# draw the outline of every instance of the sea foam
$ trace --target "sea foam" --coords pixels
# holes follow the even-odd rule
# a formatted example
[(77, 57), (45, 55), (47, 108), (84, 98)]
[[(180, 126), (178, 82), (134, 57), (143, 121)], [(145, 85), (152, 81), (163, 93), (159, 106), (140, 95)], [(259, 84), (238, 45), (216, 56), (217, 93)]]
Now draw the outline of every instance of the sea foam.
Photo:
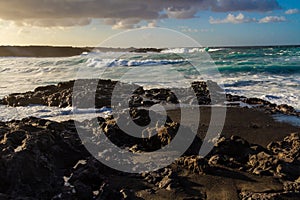
[[(79, 78), (96, 78), (120, 80), (126, 82), (143, 84), (146, 88), (159, 87), (171, 87), (183, 85), (189, 85), (192, 81), (201, 79), (188, 61), (189, 58), (196, 59), (199, 65), (203, 68), (212, 66), (209, 60), (201, 60), (203, 53), (207, 51), (218, 70), (221, 73), (211, 77), (214, 81), (224, 85), (224, 89), (229, 93), (251, 97), (259, 97), (277, 104), (288, 104), (300, 110), (300, 48), (295, 47), (263, 48), (201, 48), (181, 48), (167, 49), (159, 53), (98, 52), (94, 52), (78, 56), (63, 58), (26, 58), (4, 57), (0, 58), (0, 99), (11, 93), (23, 92), (33, 90), (37, 87), (72, 80)], [(144, 72), (143, 74), (135, 73), (131, 76), (125, 76), (124, 73), (131, 69)]]

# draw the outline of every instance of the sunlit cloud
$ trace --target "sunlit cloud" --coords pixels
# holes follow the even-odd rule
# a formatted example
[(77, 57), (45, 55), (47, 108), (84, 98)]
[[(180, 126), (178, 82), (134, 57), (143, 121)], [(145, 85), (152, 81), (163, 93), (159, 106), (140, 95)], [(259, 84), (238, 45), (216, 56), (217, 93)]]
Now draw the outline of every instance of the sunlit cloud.
[(297, 9), (290, 9), (286, 11), (285, 14), (289, 15), (294, 14), (298, 14), (299, 12), (299, 10)]
[(267, 16), (260, 19), (245, 17), (244, 14), (241, 13), (235, 16), (234, 14), (228, 14), (226, 18), (222, 19), (216, 19), (212, 17), (211, 16), (209, 20), (210, 24), (225, 24), (229, 23), (234, 24), (249, 23), (253, 22), (264, 23), (269, 23), (284, 22), (288, 20), (283, 16)]
[(247, 23), (258, 21), (254, 18), (249, 18), (245, 17), (242, 13), (237, 14), (239, 15), (228, 14), (226, 18), (224, 19), (216, 19), (212, 17), (211, 16), (209, 22), (212, 24), (221, 24), (230, 23), (234, 24)]
[(286, 20), (286, 18), (282, 16), (267, 16), (259, 20), (259, 23), (270, 23), (285, 22)]

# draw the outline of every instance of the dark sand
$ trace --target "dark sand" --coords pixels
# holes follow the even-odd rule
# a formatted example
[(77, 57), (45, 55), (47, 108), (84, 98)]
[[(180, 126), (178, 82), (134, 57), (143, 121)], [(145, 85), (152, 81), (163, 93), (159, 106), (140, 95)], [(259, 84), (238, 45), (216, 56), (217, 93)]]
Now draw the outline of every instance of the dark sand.
[[(201, 199), (201, 193), (207, 195), (202, 199), (225, 199), (232, 200), (241, 198), (237, 193), (241, 191), (247, 191), (260, 194), (259, 199), (266, 197), (266, 199), (273, 199), (269, 197), (283, 190), (282, 184), (276, 177), (259, 176), (237, 170), (224, 167), (220, 167), (219, 169), (212, 171), (208, 174), (204, 175), (191, 174), (190, 172), (179, 172), (178, 177), (182, 186), (181, 191), (173, 191), (159, 190), (155, 195), (144, 192), (137, 193), (145, 199)], [(270, 114), (267, 114), (262, 111), (247, 108), (227, 107), (226, 118), (223, 130), (221, 136), (230, 137), (234, 135), (241, 137), (250, 143), (262, 145), (265, 148), (270, 142), (279, 141), (291, 133), (298, 132), (300, 129), (287, 123), (278, 122), (274, 120)], [(201, 118), (199, 125), (198, 135), (204, 138), (209, 124), (211, 115), (209, 107), (201, 107)], [(168, 113), (172, 120), (180, 122), (180, 110), (170, 110)], [(282, 195), (280, 199), (300, 199), (300, 195), (291, 197)], [(197, 123), (192, 115), (191, 115), (188, 121), (189, 125), (194, 125)]]
[[(232, 107), (227, 107), (226, 112), (226, 117), (224, 127), (221, 135), (227, 137), (234, 135), (241, 137), (249, 142), (249, 143), (258, 144), (265, 147), (272, 141), (277, 141), (281, 140), (290, 133), (299, 132), (300, 128), (287, 123), (275, 121), (271, 115), (266, 113), (262, 111), (246, 108)], [(202, 139), (205, 137), (209, 124), (211, 120), (211, 109), (208, 107), (201, 107), (200, 112), (200, 120), (199, 125), (198, 134)], [(171, 110), (167, 112), (173, 121), (180, 122), (181, 115), (179, 110)], [(191, 113), (190, 117), (186, 120), (188, 124), (185, 125), (189, 126), (195, 126), (198, 122), (194, 120), (195, 118)]]

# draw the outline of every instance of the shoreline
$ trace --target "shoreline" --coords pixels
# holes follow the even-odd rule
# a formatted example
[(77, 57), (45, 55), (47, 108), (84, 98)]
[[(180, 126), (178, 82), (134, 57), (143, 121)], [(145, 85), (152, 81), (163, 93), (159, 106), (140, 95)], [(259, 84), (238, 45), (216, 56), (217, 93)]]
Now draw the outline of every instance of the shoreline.
[[(247, 98), (228, 95), (226, 100), (234, 105), (235, 100), (241, 100), (257, 106), (252, 108), (243, 108), (235, 106), (228, 106), (224, 128), (219, 138), (215, 138), (213, 150), (204, 157), (198, 155), (211, 119), (211, 103), (207, 86), (202, 82), (194, 82), (193, 87), (196, 91), (197, 99), (200, 106), (200, 113), (191, 113), (187, 119), (181, 125), (181, 109), (173, 109), (167, 110), (167, 119), (165, 123), (158, 127), (147, 128), (147, 124), (151, 122), (147, 108), (156, 104), (165, 105), (164, 103), (174, 104), (178, 103), (178, 99), (174, 97), (170, 89), (152, 89), (146, 90), (141, 87), (135, 90), (133, 96), (128, 103), (130, 108), (127, 120), (131, 120), (138, 125), (145, 127), (142, 132), (143, 137), (139, 138), (132, 137), (118, 127), (118, 116), (97, 117), (100, 130), (87, 135), (89, 143), (82, 139), (77, 130), (75, 124), (79, 124), (82, 129), (91, 128), (94, 123), (91, 119), (76, 123), (72, 120), (59, 122), (31, 117), (7, 122), (0, 122), (0, 193), (2, 199), (19, 198), (68, 199), (151, 199), (230, 199), (234, 200), (251, 198), (256, 199), (267, 199), (278, 198), (291, 200), (300, 198), (300, 135), (299, 128), (285, 123), (275, 121), (272, 117), (272, 112), (276, 113), (295, 114), (294, 109), (286, 105), (275, 105), (263, 100), (255, 98)], [(182, 126), (189, 136), (191, 126), (199, 125), (198, 131), (190, 146), (182, 156), (167, 166), (154, 172), (146, 172), (139, 174), (131, 174), (112, 169), (99, 162), (86, 148), (83, 144), (106, 145), (106, 141), (110, 141), (119, 147), (131, 152), (135, 155), (145, 152), (151, 152), (166, 146), (176, 137), (178, 127)], [(9, 95), (1, 101), (13, 106), (26, 106), (32, 103), (38, 104), (43, 103), (48, 106), (61, 107), (70, 106), (74, 82), (70, 81), (36, 88), (34, 91)], [(90, 84), (99, 84), (96, 93), (97, 107), (109, 105), (110, 93), (117, 82), (109, 80), (99, 80)], [(98, 140), (104, 134), (109, 140)], [(192, 114), (200, 115), (200, 121), (194, 121), (198, 118)], [(132, 85), (124, 84), (125, 88), (132, 88)], [(121, 165), (122, 158), (115, 163)], [(154, 116), (160, 113), (150, 111)], [(143, 162), (154, 162), (150, 159)]]
[[(258, 98), (249, 98), (241, 96), (226, 94), (226, 103), (224, 104), (226, 111), (226, 117), (224, 127), (221, 135), (229, 137), (233, 134), (236, 134), (250, 142), (265, 146), (273, 140), (281, 140), (286, 136), (291, 133), (299, 131), (300, 126), (287, 122), (292, 116), (300, 121), (300, 114), (292, 107), (285, 104), (281, 105), (277, 105)], [(62, 109), (67, 108), (71, 108), (67, 111), (62, 111), (68, 115), (56, 115), (48, 119), (59, 119), (59, 123), (66, 121), (75, 119), (72, 107), (72, 98), (75, 81), (60, 82), (56, 85), (50, 85), (38, 87), (33, 91), (22, 93), (11, 94), (6, 96), (0, 100), (0, 104), (12, 107), (40, 106), (39, 105)], [(160, 88), (146, 89), (140, 86), (121, 83), (121, 87), (128, 89), (136, 88), (132, 96), (129, 101), (129, 108), (148, 109), (154, 105), (161, 105), (165, 107), (168, 117), (171, 117), (173, 121), (180, 123), (181, 113), (181, 109), (185, 109), (185, 107), (175, 108), (178, 101), (171, 88), (169, 89)], [(199, 118), (190, 112), (187, 126), (194, 126), (198, 124), (198, 134), (203, 140), (211, 120), (211, 103), (207, 82), (198, 81), (191, 84), (196, 94), (198, 102), (194, 102), (187, 106), (193, 106), (200, 111), (200, 121), (196, 122), (192, 120)], [(98, 84), (95, 94), (96, 102), (95, 106), (96, 110), (100, 110), (97, 116), (107, 116), (117, 114), (110, 111), (111, 95), (114, 88), (118, 83), (117, 81), (107, 80), (83, 79), (78, 81), (84, 86), (88, 88), (92, 85)], [(89, 110), (83, 111), (90, 108), (81, 107), (82, 111), (79, 113), (83, 119), (91, 119), (95, 115)], [(218, 110), (221, 105), (217, 105), (214, 109)], [(212, 81), (211, 86), (216, 90), (215, 86)], [(88, 92), (85, 95), (93, 94)], [(180, 92), (184, 94), (184, 90)], [(258, 136), (261, 138), (256, 140)], [(257, 134), (262, 133), (261, 136)]]
[[(216, 96), (213, 101), (219, 101), (224, 100), (224, 103), (217, 103), (218, 104), (231, 107), (246, 107), (259, 110), (271, 114), (281, 114), (300, 117), (300, 112), (292, 106), (285, 104), (276, 104), (260, 98), (243, 96), (227, 93), (223, 94), (223, 89), (218, 86), (216, 82), (210, 81), (206, 82), (202, 81), (193, 81), (190, 88), (170, 88), (156, 87), (150, 88), (134, 84), (120, 82), (109, 79), (77, 79), (59, 83), (36, 87), (34, 90), (18, 93), (13, 93), (6, 95), (0, 99), (0, 104), (15, 107), (33, 105), (39, 105), (64, 108), (65, 107), (72, 107), (73, 88), (76, 81), (76, 91), (75, 98), (81, 90), (85, 92), (88, 95), (94, 95), (96, 99), (96, 104), (94, 108), (111, 107), (111, 95), (114, 90), (115, 86), (122, 88), (120, 92), (129, 91), (133, 92), (129, 103), (129, 107), (149, 107), (158, 104), (179, 104), (178, 100), (175, 94), (180, 94), (181, 101), (180, 104), (192, 106), (203, 105), (209, 106), (214, 104), (211, 99), (209, 89), (213, 89)], [(184, 96), (186, 95), (197, 95), (192, 99), (186, 99), (182, 100), (182, 97), (188, 97), (192, 98), (192, 96)], [(94, 89), (97, 91), (84, 91), (86, 89)]]

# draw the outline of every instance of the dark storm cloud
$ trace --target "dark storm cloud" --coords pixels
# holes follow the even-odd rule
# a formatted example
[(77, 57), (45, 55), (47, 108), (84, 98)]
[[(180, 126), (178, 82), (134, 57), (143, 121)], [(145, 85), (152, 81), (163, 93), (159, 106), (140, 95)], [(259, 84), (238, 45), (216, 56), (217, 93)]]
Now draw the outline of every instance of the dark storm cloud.
[(112, 25), (116, 28), (130, 28), (141, 21), (151, 21), (163, 18), (171, 18), (182, 19), (193, 18), (198, 11), (205, 10), (211, 10), (217, 12), (242, 11), (257, 12), (264, 12), (281, 8), (276, 0), (149, 0), (151, 1), (143, 0), (0, 0), (0, 18), (6, 20), (11, 20), (20, 25), (51, 26), (81, 26), (89, 24), (92, 19), (103, 19), (108, 24)]
[(213, 6), (212, 4), (212, 10), (215, 11), (219, 12), (238, 11), (253, 11), (264, 12), (279, 9), (281, 8), (276, 0), (213, 0), (214, 4)]

